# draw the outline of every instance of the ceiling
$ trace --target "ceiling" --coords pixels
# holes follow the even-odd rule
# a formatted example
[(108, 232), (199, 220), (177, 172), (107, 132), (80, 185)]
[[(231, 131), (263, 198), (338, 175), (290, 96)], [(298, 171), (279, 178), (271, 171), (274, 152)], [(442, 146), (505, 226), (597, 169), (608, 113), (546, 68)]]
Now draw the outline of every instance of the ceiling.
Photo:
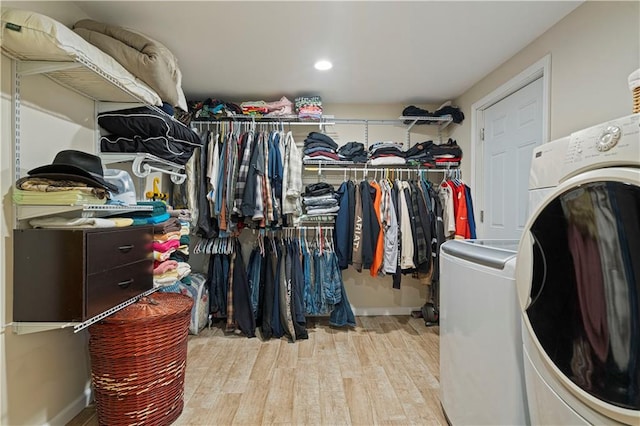
[[(539, 36), (579, 5), (579, 1), (486, 2), (482, 1), (371, 2), (325, 1), (320, 2), (170, 1), (82, 1), (74, 3), (93, 19), (134, 29), (162, 42), (177, 56), (183, 75), (183, 87), (188, 99), (203, 99), (207, 97), (238, 101), (247, 100), (277, 100), (283, 95), (319, 94), (326, 103), (414, 103), (433, 104), (457, 97)], [(319, 72), (312, 66), (319, 58), (333, 61), (333, 70)]]

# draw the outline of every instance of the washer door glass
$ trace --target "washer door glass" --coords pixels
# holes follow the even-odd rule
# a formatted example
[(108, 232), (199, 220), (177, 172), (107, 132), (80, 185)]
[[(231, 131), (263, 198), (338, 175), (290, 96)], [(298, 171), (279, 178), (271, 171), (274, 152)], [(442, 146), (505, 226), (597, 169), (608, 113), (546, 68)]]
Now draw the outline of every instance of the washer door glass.
[(572, 382), (593, 396), (617, 406), (636, 410), (640, 409), (640, 189), (630, 184), (606, 181), (586, 184), (569, 190), (552, 201), (536, 219), (531, 229), (535, 242), (531, 298), (532, 302), (526, 312), (538, 341), (555, 364)]

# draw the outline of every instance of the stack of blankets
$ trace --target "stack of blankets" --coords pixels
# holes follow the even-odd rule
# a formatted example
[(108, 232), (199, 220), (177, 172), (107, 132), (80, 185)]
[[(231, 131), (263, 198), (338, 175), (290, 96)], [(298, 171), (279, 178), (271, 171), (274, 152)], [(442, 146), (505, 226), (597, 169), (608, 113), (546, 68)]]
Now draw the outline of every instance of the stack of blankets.
[(154, 225), (153, 230), (154, 235), (152, 244), (153, 250), (154, 264), (153, 277), (154, 287), (172, 287), (191, 273), (191, 268), (188, 262), (189, 226), (184, 224), (176, 217), (172, 217), (164, 222)]
[(313, 184), (307, 186), (303, 195), (303, 203), (305, 207), (306, 216), (317, 216), (337, 213), (339, 209), (338, 200), (333, 187), (329, 184), (324, 182)]
[(402, 165), (406, 164), (405, 156), (405, 152), (402, 150), (403, 144), (390, 141), (384, 141), (382, 142), (377, 142), (371, 145), (369, 151), (370, 164), (374, 166), (385, 165)]
[(338, 144), (330, 137), (322, 133), (316, 132), (310, 132), (304, 142), (304, 154), (303, 161), (317, 160), (328, 161), (340, 161), (340, 158), (337, 153)]
[(322, 119), (322, 102), (320, 96), (312, 96), (310, 97), (299, 97), (295, 98), (295, 107), (298, 117), (302, 119)]
[(462, 151), (456, 141), (449, 138), (446, 144), (432, 145), (431, 151), (436, 167), (459, 167), (462, 157)]

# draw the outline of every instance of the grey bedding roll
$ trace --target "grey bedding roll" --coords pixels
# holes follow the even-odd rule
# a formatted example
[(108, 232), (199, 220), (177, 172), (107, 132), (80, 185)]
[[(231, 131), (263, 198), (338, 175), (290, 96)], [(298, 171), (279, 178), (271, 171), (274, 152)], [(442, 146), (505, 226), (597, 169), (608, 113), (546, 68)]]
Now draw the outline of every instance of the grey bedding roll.
[(115, 59), (127, 70), (154, 89), (163, 101), (179, 107), (186, 111), (187, 107), (181, 87), (182, 76), (178, 66), (177, 59), (167, 47), (157, 41), (137, 32), (117, 26), (102, 23), (86, 19), (76, 22), (73, 29), (77, 34)]

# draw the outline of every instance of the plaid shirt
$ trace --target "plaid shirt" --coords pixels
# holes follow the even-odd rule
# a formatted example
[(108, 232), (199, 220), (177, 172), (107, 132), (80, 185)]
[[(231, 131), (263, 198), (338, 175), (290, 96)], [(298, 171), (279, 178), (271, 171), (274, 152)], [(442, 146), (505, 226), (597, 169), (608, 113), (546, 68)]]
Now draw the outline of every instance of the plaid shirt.
[(238, 214), (242, 215), (241, 210), (244, 191), (246, 184), (250, 163), (251, 152), (253, 137), (253, 132), (249, 132), (242, 135), (240, 139), (242, 152), (242, 157), (239, 168), (237, 181), (235, 189), (235, 199), (234, 212)]
[(302, 158), (293, 138), (291, 130), (286, 134), (285, 149), (285, 158), (283, 184), (283, 214), (293, 214), (298, 217), (301, 213), (299, 198), (303, 188), (302, 179)]
[(416, 267), (428, 261), (427, 252), (427, 244), (428, 244), (424, 230), (419, 212), (418, 199), (418, 195), (417, 190), (414, 186), (410, 184), (410, 189), (411, 207), (410, 211), (411, 215), (411, 221), (415, 224), (414, 231), (414, 235), (416, 250), (414, 254), (414, 262)]

